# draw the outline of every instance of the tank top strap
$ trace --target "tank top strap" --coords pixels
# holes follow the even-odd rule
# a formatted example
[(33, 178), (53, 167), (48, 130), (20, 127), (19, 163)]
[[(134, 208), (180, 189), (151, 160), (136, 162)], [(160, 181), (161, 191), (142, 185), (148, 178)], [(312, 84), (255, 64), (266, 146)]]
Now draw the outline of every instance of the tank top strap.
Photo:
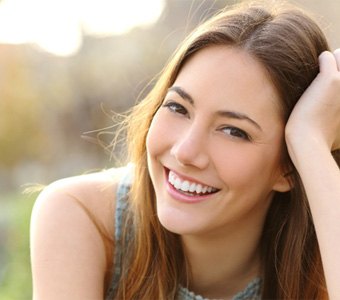
[(114, 266), (112, 280), (106, 295), (105, 299), (113, 299), (115, 293), (117, 289), (119, 280), (121, 275), (122, 253), (123, 252), (122, 245), (122, 229), (123, 217), (128, 205), (128, 194), (131, 186), (133, 170), (131, 165), (128, 165), (118, 185), (116, 193), (115, 221), (114, 252)]

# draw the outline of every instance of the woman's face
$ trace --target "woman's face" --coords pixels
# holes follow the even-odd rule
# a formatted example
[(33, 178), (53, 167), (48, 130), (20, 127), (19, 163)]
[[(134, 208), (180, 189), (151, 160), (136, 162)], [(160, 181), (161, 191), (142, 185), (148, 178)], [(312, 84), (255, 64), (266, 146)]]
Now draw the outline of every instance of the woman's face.
[(288, 183), (283, 176), (280, 164), (284, 129), (284, 125), (280, 112), (278, 95), (263, 67), (243, 50), (224, 46), (211, 46), (196, 53), (187, 61), (154, 117), (147, 138), (148, 169), (155, 189), (158, 217), (163, 226), (173, 232), (180, 234), (224, 234), (230, 230), (234, 231), (244, 226), (255, 229), (262, 225), (274, 191), (285, 191), (289, 189)]

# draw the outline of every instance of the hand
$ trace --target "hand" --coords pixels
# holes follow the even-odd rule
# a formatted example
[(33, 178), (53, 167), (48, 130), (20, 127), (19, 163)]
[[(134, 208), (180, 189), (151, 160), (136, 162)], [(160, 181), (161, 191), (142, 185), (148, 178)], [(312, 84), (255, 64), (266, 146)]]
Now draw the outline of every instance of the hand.
[(326, 146), (330, 150), (340, 149), (340, 48), (333, 52), (325, 51), (319, 56), (320, 72), (303, 94), (295, 106), (286, 125), (286, 140), (289, 152), (293, 152), (297, 151), (299, 147), (312, 147), (316, 145)]

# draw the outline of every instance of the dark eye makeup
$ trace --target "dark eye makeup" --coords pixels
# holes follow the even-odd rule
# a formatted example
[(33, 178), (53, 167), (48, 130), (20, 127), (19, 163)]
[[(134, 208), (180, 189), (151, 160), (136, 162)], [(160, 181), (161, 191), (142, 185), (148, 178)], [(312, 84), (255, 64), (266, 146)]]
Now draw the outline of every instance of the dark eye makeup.
[(239, 138), (247, 141), (251, 141), (251, 137), (243, 130), (237, 127), (231, 126), (225, 126), (220, 129), (220, 130), (226, 134), (236, 138)]
[(170, 100), (166, 102), (161, 106), (167, 108), (172, 112), (181, 114), (186, 115), (188, 112), (186, 108), (182, 105), (172, 100)]
[[(243, 130), (237, 127), (233, 126), (225, 126), (225, 125), (217, 129), (227, 135), (232, 137), (233, 138), (240, 139), (246, 141), (251, 141), (251, 138), (249, 134), (248, 134)], [(188, 115), (188, 111), (184, 106), (173, 100), (168, 100), (161, 106), (165, 108), (166, 108), (171, 112), (173, 113), (177, 113), (183, 115)]]

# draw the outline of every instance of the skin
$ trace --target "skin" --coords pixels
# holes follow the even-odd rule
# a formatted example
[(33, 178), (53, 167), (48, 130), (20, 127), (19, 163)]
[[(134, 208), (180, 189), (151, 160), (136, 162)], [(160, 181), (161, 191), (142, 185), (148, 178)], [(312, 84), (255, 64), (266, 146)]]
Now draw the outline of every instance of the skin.
[[(30, 246), (33, 281), (33, 299), (48, 299), (52, 300), (69, 299), (86, 299), (91, 300), (104, 298), (104, 276), (107, 265), (106, 250), (101, 236), (94, 223), (101, 224), (108, 236), (114, 236), (114, 215), (115, 191), (123, 170), (116, 169), (103, 172), (84, 175), (60, 180), (46, 187), (35, 203), (31, 218)], [(83, 210), (79, 202), (91, 212), (93, 220)], [(108, 252), (115, 250), (111, 248)]]
[[(277, 107), (278, 97), (275, 90), (262, 67), (245, 52), (223, 46), (218, 46), (205, 49), (197, 53), (183, 68), (173, 86), (180, 88), (192, 97), (192, 103), (176, 92), (170, 91), (153, 119), (147, 139), (148, 165), (150, 174), (155, 187), (159, 220), (166, 228), (180, 234), (211, 235), (225, 235), (226, 231), (234, 231), (236, 226), (249, 222), (250, 228), (256, 224), (261, 223), (273, 194), (273, 190), (290, 187), (283, 185), (282, 173), (280, 165), (284, 125)], [(218, 192), (210, 195), (206, 200), (195, 204), (176, 201), (167, 191), (167, 176), (164, 172), (164, 168), (170, 169), (180, 176), (186, 176), (197, 182), (217, 188)], [(241, 120), (226, 116), (218, 116), (219, 111), (232, 111), (246, 115), (256, 122), (261, 129), (247, 120)], [(251, 216), (257, 215), (254, 220)]]
[[(289, 185), (283, 175), (281, 165), (281, 155), (284, 132), (284, 125), (279, 108), (278, 94), (262, 66), (247, 53), (239, 49), (222, 46), (213, 46), (199, 51), (184, 66), (153, 120), (147, 138), (148, 166), (155, 189), (157, 202), (157, 212), (160, 221), (165, 228), (181, 235), (193, 269), (194, 278), (191, 284), (194, 290), (208, 297), (219, 298), (226, 296), (226, 282), (231, 282), (230, 297), (242, 288), (242, 283), (246, 285), (252, 276), (259, 275), (257, 268), (257, 248), (267, 210), (275, 191), (285, 191), (289, 189)], [(196, 203), (178, 201), (168, 190), (167, 174), (163, 168), (172, 170), (182, 177), (189, 177), (193, 181), (218, 188), (217, 192), (206, 197), (203, 201)], [(219, 114), (220, 111), (232, 111), (249, 117), (252, 121)]]
[[(115, 198), (115, 189), (123, 171), (118, 169), (61, 180), (47, 187), (39, 197), (32, 212), (31, 231), (31, 249), (34, 299), (102, 299), (104, 275), (106, 264), (106, 251), (100, 235), (93, 222), (100, 223), (109, 236), (114, 236), (114, 227), (113, 222)], [(340, 235), (340, 172), (329, 151), (340, 148), (340, 51), (334, 53), (326, 52), (320, 56), (320, 73), (298, 102), (285, 128), (285, 138), (291, 158), (300, 174), (308, 196), (319, 241), (330, 299), (340, 299), (340, 292), (338, 281), (340, 274), (339, 252), (340, 242), (336, 237)], [(226, 192), (224, 199), (228, 199), (226, 206), (216, 200), (222, 209), (230, 207), (240, 220), (246, 220), (247, 212), (255, 208), (256, 215), (239, 233), (251, 232), (247, 239), (238, 239), (231, 249), (227, 249), (223, 240), (218, 238), (221, 229), (235, 229), (236, 217), (226, 212), (224, 220), (210, 205), (206, 212), (213, 215), (212, 219), (196, 220), (186, 229), (177, 222), (184, 217), (171, 218), (167, 211), (172, 208), (164, 203), (160, 216), (167, 225), (181, 232), (193, 270), (193, 279), (192, 286), (194, 290), (207, 296), (213, 295), (210, 286), (216, 287), (216, 297), (227, 297), (241, 288), (259, 271), (256, 256), (257, 233), (261, 225), (261, 219), (266, 210), (272, 190), (286, 189), (285, 180), (277, 185), (280, 172), (265, 172), (270, 182), (254, 190), (258, 197), (246, 204), (247, 196), (238, 194), (244, 201), (236, 204)], [(266, 154), (266, 140), (262, 140), (256, 146), (242, 141), (238, 142), (234, 139), (216, 130), (216, 122), (195, 123), (194, 130), (184, 131), (187, 135), (195, 133), (190, 141), (195, 147), (188, 148), (189, 154), (185, 151), (185, 138), (180, 138), (181, 143), (177, 144), (162, 156), (154, 156), (155, 172), (160, 172), (158, 169), (161, 162), (174, 164), (181, 170), (198, 171), (192, 176), (226, 191), (237, 191), (242, 178), (232, 178), (227, 174), (217, 172), (218, 166), (204, 165), (209, 171), (209, 176), (201, 178), (200, 168), (207, 162), (197, 151), (202, 148), (206, 154), (215, 149), (207, 147), (216, 138), (222, 144), (226, 143), (231, 156), (235, 159), (234, 147), (258, 160), (251, 162), (261, 165), (260, 156), (256, 149)], [(212, 107), (197, 114), (193, 108), (189, 107), (191, 119), (184, 117), (170, 126), (179, 126), (202, 118)], [(250, 66), (243, 75), (247, 77), (253, 67), (262, 69), (244, 53), (238, 53), (239, 57), (243, 55), (243, 65)], [(235, 260), (212, 262), (217, 257), (221, 257), (219, 247), (235, 257)], [(203, 92), (196, 93), (196, 89), (190, 91), (198, 107)], [(269, 156), (273, 170), (281, 170), (275, 156)], [(199, 209), (189, 208), (185, 213), (188, 218), (191, 213), (202, 217)], [(232, 281), (224, 290), (222, 295), (222, 282), (229, 277)], [(92, 219), (85, 213), (78, 201), (89, 209), (92, 215)], [(199, 143), (199, 134), (209, 136), (203, 143)], [(243, 121), (233, 120), (239, 127), (246, 126)], [(273, 114), (278, 110), (272, 98), (272, 109)], [(227, 242), (237, 238), (231, 234)], [(225, 161), (233, 164), (241, 161)], [(182, 76), (178, 80), (189, 80)], [(253, 228), (249, 228), (251, 224), (258, 224)], [(280, 140), (284, 131), (282, 126)], [(222, 262), (228, 263), (226, 269)], [(242, 176), (251, 175), (242, 172)], [(203, 290), (198, 290), (201, 283)], [(228, 163), (227, 168), (234, 167)], [(198, 160), (187, 160), (194, 157)], [(249, 109), (249, 105), (242, 108)]]
[(340, 243), (339, 238), (340, 234), (340, 174), (338, 166), (330, 154), (331, 150), (340, 149), (340, 48), (333, 53), (326, 51), (319, 56), (320, 72), (310, 86), (305, 92), (295, 107), (288, 121), (286, 128), (286, 141), (290, 156), (302, 179), (310, 205), (320, 248), (327, 286), (330, 299), (340, 299), (340, 287), (338, 283), (340, 276), (339, 249)]

